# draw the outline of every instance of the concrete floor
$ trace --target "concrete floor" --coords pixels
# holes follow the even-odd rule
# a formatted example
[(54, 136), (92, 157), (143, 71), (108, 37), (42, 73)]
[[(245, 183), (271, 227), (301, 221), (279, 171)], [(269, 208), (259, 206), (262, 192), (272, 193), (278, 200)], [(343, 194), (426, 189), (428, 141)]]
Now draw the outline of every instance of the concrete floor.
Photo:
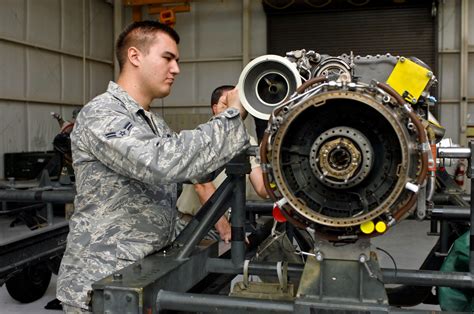
[[(406, 220), (393, 228), (385, 235), (374, 239), (373, 241), (374, 245), (387, 251), (392, 255), (400, 269), (418, 269), (421, 264), (437, 239), (427, 235), (429, 228), (429, 221), (419, 222), (410, 220)], [(53, 276), (51, 283), (46, 293), (41, 299), (29, 304), (21, 304), (13, 299), (9, 296), (5, 286), (0, 287), (0, 313), (18, 314), (23, 313), (45, 314), (60, 313), (59, 311), (45, 310), (44, 307), (47, 303), (55, 298), (56, 280), (56, 276)], [(382, 268), (393, 268), (393, 261), (383, 253), (377, 252), (379, 259)], [(425, 310), (429, 312), (440, 310), (439, 306), (425, 305), (421, 305), (410, 309)]]

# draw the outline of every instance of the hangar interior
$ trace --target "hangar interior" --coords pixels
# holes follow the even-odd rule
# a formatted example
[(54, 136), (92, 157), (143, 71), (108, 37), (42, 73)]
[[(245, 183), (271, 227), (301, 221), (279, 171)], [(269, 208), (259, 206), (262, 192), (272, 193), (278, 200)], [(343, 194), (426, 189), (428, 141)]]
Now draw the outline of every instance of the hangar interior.
[[(235, 176), (219, 191), (232, 205), (234, 211), (242, 214), (231, 223), (242, 228), (256, 245), (245, 248), (241, 240), (231, 244), (198, 244), (220, 211), (218, 195), (183, 233), (169, 258), (162, 251), (138, 263), (144, 273), (137, 276), (132, 268), (114, 277), (125, 280), (104, 279), (94, 287), (93, 312), (121, 313), (196, 312), (242, 313), (336, 311), (392, 312), (416, 310), (440, 311), (438, 286), (461, 289), (472, 307), (474, 258), (468, 254), (468, 269), (443, 276), (439, 269), (454, 241), (467, 231), (473, 240), (471, 205), (472, 142), (474, 132), (474, 4), (467, 0), (264, 0), (260, 1), (242, 0), (9, 0), (0, 2), (0, 68), (4, 78), (0, 83), (0, 199), (1, 287), (2, 313), (55, 313), (43, 307), (55, 298), (55, 271), (64, 248), (74, 195), (73, 171), (64, 153), (60, 135), (84, 104), (106, 90), (109, 81), (118, 78), (118, 67), (114, 55), (114, 42), (124, 27), (134, 20), (163, 19), (171, 12), (173, 26), (180, 35), (180, 72), (168, 97), (154, 100), (151, 107), (175, 132), (192, 129), (211, 118), (210, 95), (214, 87), (225, 84), (238, 85), (241, 100), (255, 119), (257, 137), (267, 144), (246, 153), (258, 157), (267, 170), (272, 200), (246, 200), (242, 192), (245, 159), (232, 162), (227, 171)], [(388, 81), (401, 84), (402, 93), (372, 82), (385, 80), (400, 62), (407, 60), (426, 81), (412, 103), (417, 115), (401, 109), (408, 98), (403, 92), (413, 75)], [(308, 268), (292, 264), (287, 255), (261, 264), (251, 255), (263, 248), (266, 235), (273, 239), (284, 228)], [(320, 162), (322, 155), (308, 153), (308, 168), (292, 166), (299, 157), (286, 151), (330, 149), (358, 161), (356, 166)], [(368, 181), (363, 191), (373, 189), (376, 201), (359, 196), (361, 205), (346, 217), (340, 208), (356, 202), (343, 193), (359, 186)], [(432, 141), (437, 156), (427, 152), (423, 135), (434, 124), (445, 133)], [(357, 301), (351, 299), (350, 280), (335, 280), (346, 272), (360, 274)], [(360, 224), (382, 222), (389, 231), (365, 237)], [(41, 289), (24, 298), (34, 276), (26, 273), (38, 271)], [(273, 226), (275, 203), (286, 218), (277, 231)], [(348, 133), (349, 142), (334, 144), (330, 132)], [(314, 232), (310, 240), (295, 240), (298, 229)], [(277, 97), (283, 81), (285, 97), (271, 104), (275, 85)], [(137, 278), (150, 278), (139, 283), (142, 293), (125, 295), (137, 287)], [(314, 274), (324, 262), (326, 280)], [(268, 95), (258, 89), (262, 80), (269, 84)], [(169, 265), (169, 271), (153, 271), (153, 265)], [(363, 106), (345, 108), (340, 99)], [(437, 165), (422, 176), (422, 168), (430, 163)], [(383, 165), (370, 161), (386, 153)], [(206, 273), (188, 274), (203, 264)], [(183, 292), (178, 281), (191, 281)], [(247, 276), (263, 278), (249, 285)], [(288, 292), (286, 277), (290, 279), (294, 293)], [(278, 296), (261, 295), (275, 288)], [(370, 258), (373, 246), (379, 248), (375, 257)], [(357, 147), (374, 146), (359, 153)], [(307, 171), (314, 174), (311, 180), (302, 173)], [(316, 294), (319, 298), (304, 298), (305, 294)], [(230, 284), (239, 287), (229, 295)], [(304, 140), (317, 133), (311, 144)], [(169, 285), (167, 276), (179, 280)], [(340, 167), (352, 169), (341, 174)], [(370, 262), (360, 261), (362, 253)], [(278, 279), (265, 281), (270, 274)], [(390, 174), (397, 178), (391, 186)], [(317, 291), (308, 287), (325, 286)], [(311, 80), (324, 75), (326, 80)], [(308, 187), (312, 191), (297, 194)], [(297, 91), (304, 84), (307, 91)], [(324, 170), (335, 170), (328, 176)]]

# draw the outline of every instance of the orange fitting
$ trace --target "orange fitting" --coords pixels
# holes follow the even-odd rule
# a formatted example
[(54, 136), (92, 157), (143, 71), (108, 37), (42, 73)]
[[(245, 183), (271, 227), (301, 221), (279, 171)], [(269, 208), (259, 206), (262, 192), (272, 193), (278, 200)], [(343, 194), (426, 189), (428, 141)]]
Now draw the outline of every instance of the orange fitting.
[(168, 10), (164, 10), (160, 12), (159, 17), (160, 22), (162, 23), (170, 26), (174, 26), (176, 23), (176, 16), (173, 10), (169, 9)]
[(437, 153), (437, 149), (436, 144), (430, 144), (432, 155), (432, 160), (429, 161), (428, 166), (428, 171), (436, 171), (436, 167)]

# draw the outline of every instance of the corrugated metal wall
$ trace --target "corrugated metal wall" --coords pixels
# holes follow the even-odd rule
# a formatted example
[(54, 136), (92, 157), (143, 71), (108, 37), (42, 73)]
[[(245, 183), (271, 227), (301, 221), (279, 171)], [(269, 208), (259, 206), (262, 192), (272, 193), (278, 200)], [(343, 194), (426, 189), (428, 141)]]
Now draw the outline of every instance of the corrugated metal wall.
[[(191, 8), (190, 12), (176, 14), (177, 22), (175, 28), (182, 39), (179, 46), (180, 54), (180, 65), (181, 71), (174, 83), (171, 95), (163, 99), (154, 100), (153, 110), (163, 115), (168, 124), (176, 131), (194, 128), (200, 123), (207, 121), (211, 117), (210, 104), (211, 93), (215, 87), (225, 84), (237, 84), (239, 76), (244, 66), (244, 57), (243, 30), (245, 26), (243, 21), (244, 9), (242, 0), (200, 0), (191, 2)], [(261, 2), (250, 0), (248, 9), (250, 17), (249, 26), (250, 35), (249, 42), (249, 57), (252, 58), (266, 53), (266, 21)], [(131, 21), (131, 9), (125, 8), (125, 25)]]
[(0, 178), (4, 173), (3, 153), (52, 150), (52, 140), (59, 130), (57, 122), (52, 119), (50, 112), (58, 112), (66, 119), (71, 118), (72, 111), (96, 95), (103, 92), (109, 80), (113, 78), (112, 56), (113, 52), (113, 7), (104, 0), (3, 0), (0, 4), (0, 71), (2, 78), (0, 85)]
[[(322, 54), (326, 54), (335, 56), (352, 52), (356, 55), (366, 55), (389, 54), (409, 57), (414, 56), (426, 63), (436, 73), (437, 68), (436, 45), (436, 2), (429, 0), (409, 0), (395, 3), (390, 0), (355, 2), (340, 0), (317, 2), (299, 0), (286, 2), (292, 5), (283, 5), (283, 1), (263, 0), (264, 8), (267, 15), (267, 39), (268, 53), (283, 55), (288, 51), (301, 49), (312, 50)], [(437, 96), (436, 86), (431, 92)], [(265, 127), (264, 123), (258, 124), (260, 128)]]
[(353, 51), (355, 55), (380, 54), (391, 53), (392, 55), (415, 56), (422, 60), (433, 68), (435, 67), (435, 37), (435, 19), (431, 14), (431, 2), (425, 2), (421, 5), (416, 3), (412, 6), (372, 7), (372, 2), (362, 7), (355, 7), (351, 9), (348, 3), (346, 10), (319, 10), (299, 12), (288, 14), (268, 13), (268, 52), (282, 55), (288, 51), (304, 48), (326, 54), (337, 55)]
[[(289, 14), (278, 14), (279, 9), (266, 9), (269, 13), (268, 24), (268, 52), (281, 54), (288, 50), (305, 48), (336, 55), (351, 50), (358, 54), (371, 54), (389, 52), (393, 54), (417, 56), (431, 66), (439, 80), (437, 91), (439, 101), (435, 110), (442, 124), (447, 130), (446, 137), (452, 138), (455, 143), (466, 144), (466, 131), (469, 126), (474, 127), (474, 2), (466, 0), (422, 1), (409, 1), (398, 9), (382, 8), (390, 5), (389, 1), (369, 1), (366, 9), (354, 7), (348, 12), (349, 1), (332, 1), (327, 3), (339, 3), (339, 7), (315, 14), (318, 10), (301, 10), (302, 6), (309, 6), (308, 1), (294, 1), (300, 7), (293, 10), (288, 6)], [(276, 3), (279, 1), (265, 0), (264, 3)], [(382, 7), (369, 9), (371, 5)], [(439, 5), (433, 7), (433, 3)]]
[(439, 37), (439, 71), (438, 75), (440, 83), (440, 122), (447, 128), (446, 137), (452, 138), (455, 143), (466, 144), (465, 131), (465, 127), (468, 125), (474, 126), (474, 2), (467, 0), (449, 0), (441, 2), (439, 16), (439, 27), (438, 31)]
[[(59, 112), (68, 119), (73, 109), (105, 90), (107, 83), (112, 77), (113, 23), (113, 6), (106, 0), (2, 0), (0, 14), (0, 72), (3, 78), (0, 84), (0, 177), (3, 176), (3, 153), (8, 152), (47, 150), (52, 149), (51, 142), (58, 129), (50, 115), (51, 111)], [(174, 129), (192, 128), (209, 117), (209, 96), (215, 85), (236, 83), (244, 65), (243, 22), (244, 9), (241, 0), (201, 0), (191, 2), (191, 12), (178, 14), (176, 27), (182, 38), (180, 46), (182, 71), (176, 80), (172, 95), (154, 103), (154, 110), (162, 114)], [(467, 49), (468, 61), (465, 67), (468, 73), (466, 81), (467, 89), (468, 112), (474, 117), (474, 4), (467, 0), (446, 0), (440, 2), (438, 16), (439, 24), (438, 35), (439, 67), (437, 75), (440, 82), (440, 119), (447, 129), (447, 135), (460, 143), (461, 56)], [(249, 54), (250, 59), (267, 53), (266, 17), (260, 1), (250, 1)], [(467, 45), (461, 46), (462, 2), (468, 2), (468, 25), (466, 37)], [(330, 24), (312, 32), (331, 38), (334, 30)], [(129, 7), (124, 9), (124, 24), (131, 20)], [(400, 20), (382, 20), (390, 25), (396, 25)], [(279, 35), (291, 38), (283, 28)], [(380, 34), (375, 40), (386, 34)]]

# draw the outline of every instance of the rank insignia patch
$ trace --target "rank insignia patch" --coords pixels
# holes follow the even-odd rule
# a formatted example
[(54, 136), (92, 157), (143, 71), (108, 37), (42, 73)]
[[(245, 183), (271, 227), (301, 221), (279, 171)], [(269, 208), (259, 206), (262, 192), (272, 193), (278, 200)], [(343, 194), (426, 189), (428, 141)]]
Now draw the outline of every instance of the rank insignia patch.
[(127, 122), (123, 129), (113, 132), (106, 133), (105, 136), (107, 139), (114, 138), (118, 138), (128, 136), (130, 133), (131, 128), (133, 127), (132, 123), (128, 122)]

